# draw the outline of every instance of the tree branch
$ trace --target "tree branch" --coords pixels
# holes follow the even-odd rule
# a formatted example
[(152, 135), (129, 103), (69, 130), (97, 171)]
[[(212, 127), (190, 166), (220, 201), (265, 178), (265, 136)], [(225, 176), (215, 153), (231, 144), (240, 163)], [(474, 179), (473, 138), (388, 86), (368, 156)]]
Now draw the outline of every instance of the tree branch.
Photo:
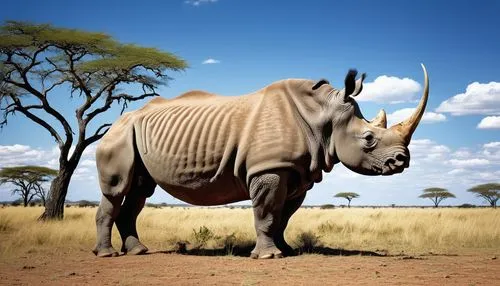
[(131, 96), (127, 94), (120, 94), (116, 96), (112, 96), (112, 99), (118, 101), (118, 103), (123, 99), (124, 101), (122, 107), (121, 113), (119, 114), (123, 114), (124, 110), (127, 108), (128, 104), (128, 102), (137, 101), (148, 97), (159, 96), (159, 94), (155, 92), (151, 92), (153, 93), (145, 93), (139, 96)]
[[(109, 127), (113, 124), (107, 123), (102, 125), (95, 131), (94, 135), (93, 135), (85, 140), (85, 146), (88, 146), (102, 138), (107, 132), (110, 129), (108, 128), (106, 127)], [(101, 133), (99, 132), (104, 129), (106, 128), (108, 129), (106, 129)]]
[(87, 87), (83, 80), (76, 72), (74, 68), (74, 62), (77, 61), (82, 58), (85, 54), (86, 53), (83, 53), (75, 58), (74, 59), (75, 54), (66, 49), (64, 49), (64, 51), (68, 57), (69, 65), (69, 71), (71, 74), (77, 81), (79, 85), (77, 87), (84, 92), (87, 98), (87, 100), (90, 100), (92, 96), (90, 91)]
[[(95, 109), (87, 115), (85, 119), (84, 120), (86, 125), (96, 116), (99, 114), (104, 112), (110, 108), (113, 102), (113, 98), (112, 95), (114, 90), (119, 82), (113, 82), (113, 84), (111, 84), (107, 90), (108, 95), (103, 106)], [(85, 105), (80, 109), (76, 112), (82, 112), (81, 116), (83, 116), (83, 112), (89, 108), (100, 96), (100, 90), (99, 93), (94, 96), (90, 101), (87, 101)]]
[[(58, 86), (63, 84), (69, 80), (65, 78), (62, 79), (54, 83), (48, 88), (43, 90), (42, 92), (45, 98), (46, 96), (47, 98), (47, 94), (54, 88)], [(42, 81), (43, 83), (43, 80)]]
[(39, 109), (39, 105), (33, 105), (25, 107), (23, 106), (22, 105), (19, 99), (14, 97), (13, 99), (15, 106), (13, 110), (10, 112), (18, 111), (22, 113), (27, 117), (43, 127), (48, 130), (50, 134), (54, 137), (60, 148), (64, 145), (64, 143), (57, 131), (49, 124), (39, 117), (29, 111), (29, 109)]

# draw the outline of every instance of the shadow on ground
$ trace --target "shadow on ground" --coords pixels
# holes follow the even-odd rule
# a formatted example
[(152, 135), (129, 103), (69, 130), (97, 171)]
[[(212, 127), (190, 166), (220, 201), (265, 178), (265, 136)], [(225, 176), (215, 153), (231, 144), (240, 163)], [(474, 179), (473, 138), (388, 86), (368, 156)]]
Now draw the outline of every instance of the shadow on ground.
[[(229, 255), (245, 257), (249, 257), (255, 245), (250, 245), (246, 246), (235, 246), (231, 248), (207, 249), (192, 249), (186, 250), (184, 247), (179, 250), (159, 251), (153, 251), (146, 253), (149, 254), (164, 253), (169, 254), (174, 253), (187, 255), (200, 256), (225, 256)], [(356, 255), (361, 256), (373, 256), (382, 257), (389, 256), (385, 253), (381, 253), (372, 251), (360, 250), (349, 250), (336, 248), (324, 247), (313, 247), (309, 249), (303, 249), (299, 248), (295, 249), (296, 254), (294, 256), (305, 254), (316, 254), (328, 256), (352, 256)]]

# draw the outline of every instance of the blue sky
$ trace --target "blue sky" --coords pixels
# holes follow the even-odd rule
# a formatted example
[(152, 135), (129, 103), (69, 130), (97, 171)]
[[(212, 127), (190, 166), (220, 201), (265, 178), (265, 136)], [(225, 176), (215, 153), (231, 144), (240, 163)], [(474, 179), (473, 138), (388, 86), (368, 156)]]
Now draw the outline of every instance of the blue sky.
[[(190, 67), (184, 72), (169, 74), (175, 79), (159, 92), (165, 97), (173, 97), (191, 89), (200, 89), (225, 95), (236, 95), (252, 92), (274, 81), (290, 77), (315, 79), (326, 78), (336, 87), (341, 88), (347, 70), (354, 67), (368, 75), (365, 88), (358, 101), (366, 118), (372, 117), (383, 107), (393, 121), (409, 113), (421, 93), (423, 76), (419, 63), (425, 63), (430, 76), (430, 98), (425, 119), (413, 137), (411, 167), (402, 174), (383, 178), (363, 177), (338, 166), (310, 191), (306, 199), (308, 204), (345, 203), (331, 197), (338, 191), (354, 191), (362, 195), (354, 204), (368, 205), (411, 204), (427, 205), (431, 202), (417, 198), (423, 188), (434, 186), (447, 188), (457, 195), (457, 199), (449, 200), (443, 204), (485, 203), (464, 191), (477, 183), (500, 182), (500, 43), (498, 36), (500, 1), (268, 1), (250, 0), (164, 1), (100, 1), (88, 0), (79, 6), (65, 1), (15, 1), (0, 10), (0, 20), (21, 20), (107, 33), (123, 42), (155, 47), (172, 52), (188, 61)], [(0, 132), (0, 167), (15, 164), (33, 163), (54, 166), (57, 155), (55, 144), (46, 131), (18, 115)], [(84, 157), (70, 188), (68, 199), (99, 199), (92, 147)], [(71, 116), (78, 99), (70, 100), (65, 89), (60, 89), (52, 99)], [(178, 202), (159, 189), (152, 201)], [(0, 200), (12, 199), (6, 186), (0, 186)], [(103, 122), (116, 120), (118, 107), (102, 118)], [(131, 105), (130, 109), (140, 107), (143, 103)]]

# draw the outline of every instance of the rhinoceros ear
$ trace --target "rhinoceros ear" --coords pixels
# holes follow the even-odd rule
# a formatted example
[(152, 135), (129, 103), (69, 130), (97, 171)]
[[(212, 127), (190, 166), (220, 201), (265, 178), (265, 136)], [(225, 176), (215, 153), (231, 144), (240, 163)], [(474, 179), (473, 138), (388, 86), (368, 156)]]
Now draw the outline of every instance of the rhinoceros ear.
[(363, 82), (366, 77), (365, 73), (362, 74), (360, 79), (356, 80), (357, 70), (353, 69), (351, 69), (347, 74), (345, 80), (344, 98), (347, 100), (349, 96), (353, 96), (352, 97), (356, 96), (362, 91), (363, 87)]
[(323, 85), (325, 84), (329, 84), (329, 81), (325, 79), (321, 79), (317, 82), (316, 82), (312, 88), (312, 90), (316, 90), (317, 89)]

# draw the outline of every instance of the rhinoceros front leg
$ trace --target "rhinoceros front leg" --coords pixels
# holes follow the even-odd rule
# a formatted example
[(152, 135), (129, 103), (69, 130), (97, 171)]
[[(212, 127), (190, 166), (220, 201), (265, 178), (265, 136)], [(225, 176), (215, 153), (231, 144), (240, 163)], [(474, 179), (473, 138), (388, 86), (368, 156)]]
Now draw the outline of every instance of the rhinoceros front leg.
[(285, 171), (274, 171), (276, 172), (267, 173), (256, 176), (251, 180), (249, 189), (250, 197), (252, 201), (254, 216), (254, 220), (257, 237), (256, 245), (251, 254), (251, 258), (279, 258), (283, 256), (281, 250), (275, 245), (274, 238), (280, 227), (281, 214), (285, 201), (287, 190), (288, 173)]
[(96, 256), (103, 257), (118, 256), (118, 252), (112, 247), (111, 240), (111, 233), (113, 224), (115, 220), (119, 213), (121, 204), (124, 196), (120, 196), (112, 197), (114, 196), (103, 195), (96, 215), (97, 238), (97, 242), (93, 252)]
[(288, 245), (284, 238), (284, 232), (287, 226), (288, 222), (291, 217), (298, 209), (301, 205), (304, 200), (306, 193), (296, 198), (286, 201), (283, 208), (281, 219), (280, 223), (279, 228), (274, 237), (275, 245), (281, 250), (285, 256), (292, 256), (296, 254), (292, 247)]

